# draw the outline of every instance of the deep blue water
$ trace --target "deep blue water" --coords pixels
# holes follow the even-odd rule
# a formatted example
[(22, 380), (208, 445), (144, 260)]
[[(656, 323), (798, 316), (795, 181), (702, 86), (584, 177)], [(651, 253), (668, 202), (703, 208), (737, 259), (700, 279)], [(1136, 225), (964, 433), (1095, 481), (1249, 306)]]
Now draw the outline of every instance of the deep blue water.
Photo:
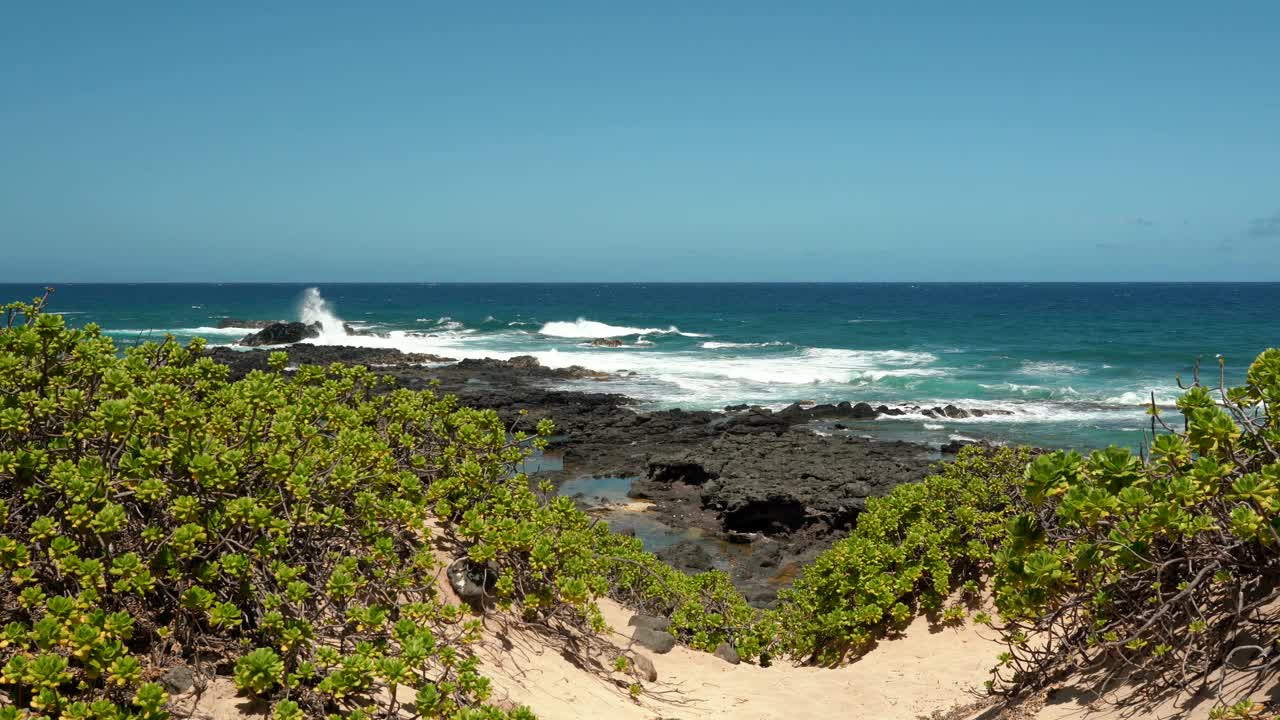
[[(1227, 358), (1229, 379), (1239, 381), (1251, 360), (1263, 349), (1280, 344), (1280, 284), (323, 284), (307, 308), (301, 306), (306, 284), (67, 285), (58, 286), (51, 306), (77, 325), (95, 321), (123, 343), (172, 332), (184, 338), (199, 333), (215, 343), (233, 343), (243, 332), (213, 330), (220, 317), (329, 320), (322, 342), (393, 346), (459, 358), (532, 354), (548, 365), (580, 364), (602, 370), (635, 372), (610, 386), (655, 406), (716, 407), (742, 402), (780, 405), (799, 400), (945, 404), (1014, 411), (1010, 417), (938, 421), (918, 416), (860, 424), (852, 432), (935, 442), (952, 436), (987, 437), (1057, 446), (1136, 445), (1146, 424), (1141, 404), (1153, 390), (1166, 405), (1176, 397), (1175, 373), (1188, 377), (1198, 357), (1216, 373), (1216, 354)], [(388, 339), (343, 337), (334, 317), (391, 334)], [(0, 298), (30, 297), (38, 286), (0, 285)], [(626, 343), (622, 348), (591, 347), (591, 338), (614, 337)]]

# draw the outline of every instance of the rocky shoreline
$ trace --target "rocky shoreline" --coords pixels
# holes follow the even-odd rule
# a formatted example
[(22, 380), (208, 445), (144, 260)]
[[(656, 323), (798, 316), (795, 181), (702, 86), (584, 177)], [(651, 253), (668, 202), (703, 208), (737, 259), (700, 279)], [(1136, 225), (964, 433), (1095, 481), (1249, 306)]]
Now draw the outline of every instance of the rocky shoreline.
[[(846, 532), (871, 497), (884, 495), (898, 484), (920, 480), (949, 448), (817, 433), (812, 426), (911, 412), (961, 418), (977, 412), (960, 408), (873, 407), (865, 403), (830, 405), (797, 403), (777, 412), (761, 407), (737, 406), (720, 411), (638, 411), (629, 397), (609, 391), (609, 375), (577, 367), (550, 369), (531, 358), (450, 361), (439, 356), (406, 354), (395, 350), (297, 344), (284, 348), (293, 364), (359, 363), (396, 378), (400, 387), (453, 393), (466, 405), (496, 410), (506, 423), (529, 425), (550, 417), (558, 428), (546, 456), (529, 468), (556, 484), (584, 478), (616, 478), (639, 503), (609, 505), (586, 494), (578, 502), (621, 526), (640, 519), (668, 536), (658, 555), (688, 572), (724, 568), (751, 602), (763, 606), (771, 604), (800, 568)], [(266, 367), (267, 351), (213, 348), (209, 356), (230, 367), (233, 379)], [(599, 392), (560, 389), (556, 386), (570, 380), (599, 382)]]

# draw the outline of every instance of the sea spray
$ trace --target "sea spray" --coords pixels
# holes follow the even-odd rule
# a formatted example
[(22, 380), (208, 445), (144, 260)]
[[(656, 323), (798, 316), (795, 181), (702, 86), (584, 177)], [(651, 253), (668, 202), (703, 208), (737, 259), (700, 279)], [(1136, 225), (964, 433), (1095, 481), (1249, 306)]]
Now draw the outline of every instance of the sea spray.
[(299, 306), (299, 316), (301, 321), (306, 324), (319, 323), (321, 327), (321, 338), (342, 338), (346, 336), (343, 322), (333, 311), (330, 305), (322, 296), (317, 287), (310, 287), (304, 290)]

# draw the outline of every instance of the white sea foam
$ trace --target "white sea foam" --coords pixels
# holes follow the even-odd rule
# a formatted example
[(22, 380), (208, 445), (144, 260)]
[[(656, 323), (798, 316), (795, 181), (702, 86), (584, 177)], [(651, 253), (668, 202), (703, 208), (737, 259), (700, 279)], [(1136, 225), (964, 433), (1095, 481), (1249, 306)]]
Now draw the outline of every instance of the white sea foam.
[(922, 427), (927, 430), (941, 430), (945, 428), (945, 426), (940, 424), (932, 423), (924, 423)]
[(539, 334), (550, 337), (557, 337), (577, 339), (592, 339), (622, 337), (633, 335), (668, 334), (676, 334), (688, 337), (707, 337), (703, 334), (683, 332), (673, 325), (666, 329), (656, 328), (640, 328), (612, 325), (582, 318), (572, 322), (564, 321), (548, 322), (539, 330)]
[(1078, 375), (1086, 374), (1088, 370), (1068, 363), (1047, 361), (1024, 361), (1019, 369), (1020, 374), (1038, 376), (1055, 376)]
[[(439, 318), (426, 320), (431, 324), (419, 331), (392, 330), (385, 336), (348, 336), (341, 332), (341, 320), (316, 292), (303, 299), (303, 319), (319, 320), (327, 329), (314, 343), (386, 348), (435, 354), (458, 359), (531, 355), (545, 366), (555, 368), (577, 365), (602, 372), (633, 373), (613, 379), (609, 389), (657, 405), (707, 409), (743, 402), (782, 407), (804, 397), (827, 403), (850, 399), (901, 406), (909, 404), (927, 408), (949, 404), (968, 409), (1004, 410), (1013, 414), (939, 420), (915, 413), (897, 418), (940, 428), (966, 424), (1132, 424), (1139, 421), (1146, 393), (1119, 388), (1090, 399), (1049, 382), (1009, 383), (983, 386), (997, 396), (980, 399), (938, 395), (931, 399), (904, 399), (903, 394), (930, 398), (934, 380), (957, 371), (939, 365), (939, 356), (927, 352), (787, 347), (763, 356), (732, 352), (733, 347), (712, 347), (724, 352), (708, 353), (705, 346), (661, 352), (649, 345), (657, 335), (670, 335), (680, 330), (615, 326), (584, 319), (575, 322), (547, 323), (538, 334), (512, 326), (483, 332), (445, 327)], [(625, 337), (636, 336), (620, 348), (552, 347), (562, 337), (585, 342), (598, 337)], [(1060, 367), (1026, 365), (1023, 370), (1077, 375)], [(224, 335), (245, 335), (252, 329), (213, 329)], [(336, 322), (337, 334), (328, 332), (328, 324)], [(893, 422), (891, 415), (879, 419)]]
[(197, 336), (201, 337), (218, 336), (229, 336), (240, 337), (257, 332), (257, 328), (237, 327), (211, 327), (202, 326), (198, 327), (172, 328), (150, 328), (140, 329), (124, 328), (104, 330), (107, 335), (160, 335), (171, 334), (183, 336)]
[[(1152, 391), (1131, 391), (1105, 398), (1102, 402), (1115, 405), (1148, 406), (1152, 401)], [(1166, 407), (1175, 405), (1179, 396), (1164, 391), (1155, 391), (1155, 400), (1157, 405)]]
[(979, 387), (993, 392), (1016, 393), (1023, 395), (1029, 395), (1050, 394), (1054, 391), (1041, 385), (1006, 382), (1004, 383), (984, 384), (980, 382)]
[(720, 342), (714, 341), (701, 342), (699, 346), (705, 349), (728, 349), (741, 348), (764, 347), (773, 347), (789, 345), (791, 344), (780, 341), (776, 341), (753, 343)]
[[(1141, 409), (1134, 407), (1107, 406), (1099, 403), (1011, 400), (1007, 401), (960, 398), (947, 399), (913, 400), (909, 404), (920, 406), (921, 412), (908, 412), (901, 416), (882, 415), (876, 420), (890, 422), (902, 420), (931, 422), (935, 420), (922, 412), (926, 409), (950, 404), (970, 410), (978, 409), (990, 413), (966, 418), (947, 418), (947, 424), (969, 424), (973, 425), (1059, 423), (1088, 424), (1140, 419)], [(990, 414), (992, 411), (1004, 411), (997, 414)]]

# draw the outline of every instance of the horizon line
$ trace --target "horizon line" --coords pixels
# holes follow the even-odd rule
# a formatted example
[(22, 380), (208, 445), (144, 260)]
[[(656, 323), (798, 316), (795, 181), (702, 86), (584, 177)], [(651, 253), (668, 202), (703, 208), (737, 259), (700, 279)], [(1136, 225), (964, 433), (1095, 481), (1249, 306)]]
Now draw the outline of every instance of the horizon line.
[(569, 285), (855, 285), (1259, 285), (1280, 284), (1280, 279), (1272, 280), (883, 280), (842, 280), (822, 281), (800, 280), (648, 280), (602, 281), (568, 280), (562, 281), (491, 280), (407, 281), (377, 280), (245, 280), (223, 281), (213, 280), (191, 281), (159, 280), (130, 281), (126, 280), (50, 281), (16, 281), (0, 280), (0, 286), (56, 287), (63, 286), (106, 285), (132, 286), (147, 285), (202, 285), (215, 286), (238, 285), (390, 285), (413, 286), (519, 285), (540, 286)]

